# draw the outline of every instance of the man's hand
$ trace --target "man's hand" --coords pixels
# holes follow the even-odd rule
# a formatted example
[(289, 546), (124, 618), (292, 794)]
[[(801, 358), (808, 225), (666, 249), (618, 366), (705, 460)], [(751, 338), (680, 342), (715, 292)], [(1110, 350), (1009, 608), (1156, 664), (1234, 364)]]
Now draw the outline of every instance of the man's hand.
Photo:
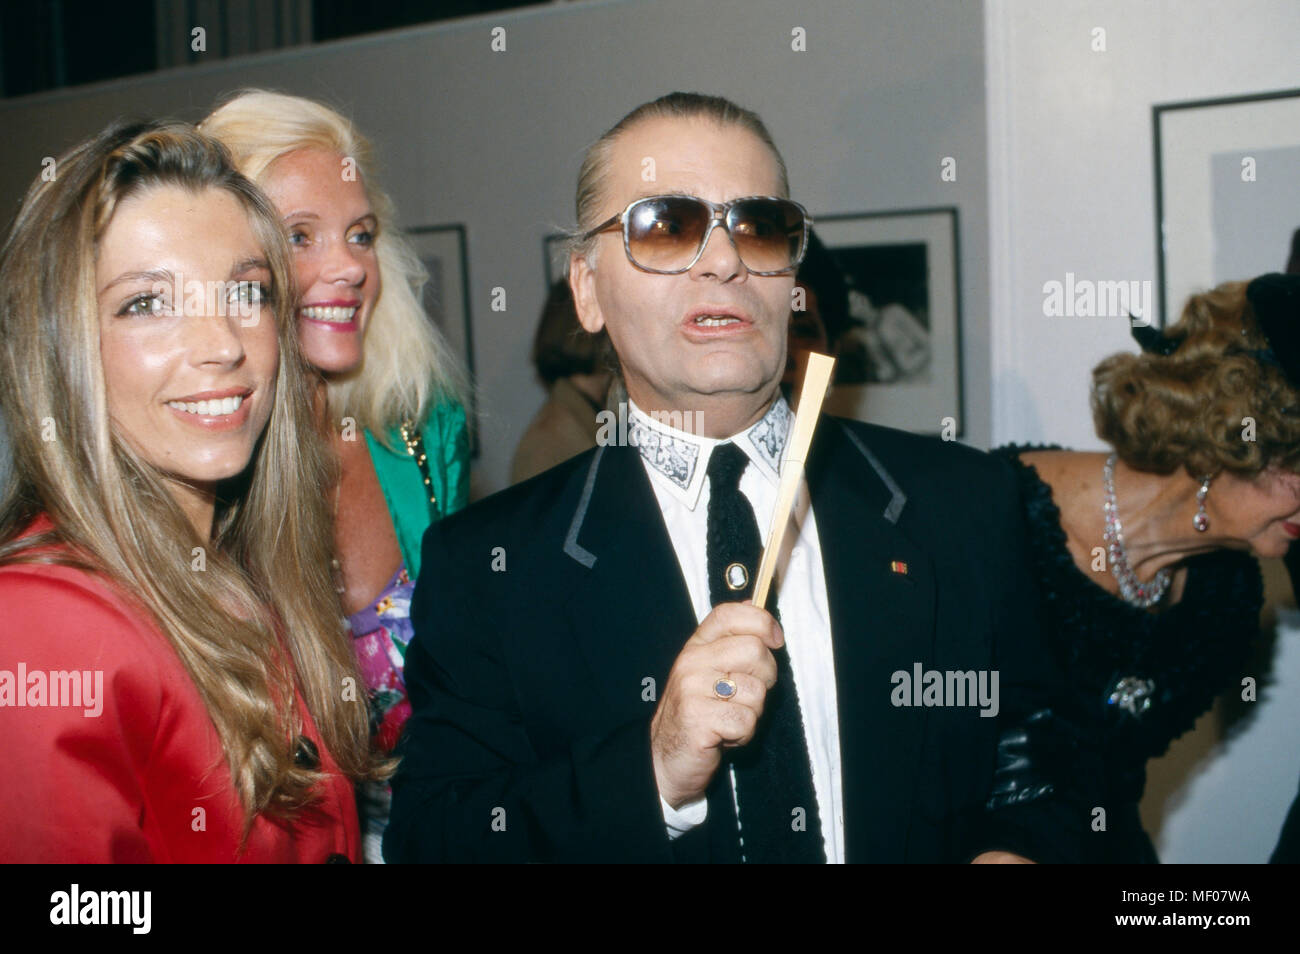
[(1032, 860), (1011, 852), (1001, 851), (986, 851), (972, 859), (971, 864), (1035, 864)]
[[(777, 681), (777, 665), (771, 651), (783, 645), (784, 639), (780, 626), (769, 613), (748, 603), (720, 603), (705, 617), (675, 660), (651, 723), (651, 749), (658, 793), (674, 809), (702, 797), (720, 763), (723, 748), (745, 745), (752, 738), (768, 691)], [(726, 677), (738, 687), (732, 698), (724, 700), (714, 694), (715, 684)]]

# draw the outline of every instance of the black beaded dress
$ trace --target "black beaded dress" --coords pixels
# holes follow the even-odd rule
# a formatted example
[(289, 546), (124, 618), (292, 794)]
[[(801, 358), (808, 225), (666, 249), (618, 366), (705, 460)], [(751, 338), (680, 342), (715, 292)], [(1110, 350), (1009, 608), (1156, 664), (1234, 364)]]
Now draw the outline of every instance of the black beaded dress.
[(1218, 694), (1238, 679), (1259, 629), (1264, 584), (1257, 561), (1246, 553), (1224, 549), (1190, 558), (1181, 601), (1155, 613), (1132, 606), (1095, 583), (1074, 563), (1051, 490), (1033, 467), (1021, 461), (1018, 454), (1060, 447), (1011, 445), (993, 451), (1009, 459), (1019, 477), (1042, 604), (1044, 628), (1085, 718), (1083, 729), (1102, 756), (1105, 830), (1094, 832), (1095, 861), (1117, 863), (1157, 862), (1153, 845), (1141, 825), (1138, 807), (1146, 782), (1146, 761), (1165, 753), (1172, 740), (1189, 730)]

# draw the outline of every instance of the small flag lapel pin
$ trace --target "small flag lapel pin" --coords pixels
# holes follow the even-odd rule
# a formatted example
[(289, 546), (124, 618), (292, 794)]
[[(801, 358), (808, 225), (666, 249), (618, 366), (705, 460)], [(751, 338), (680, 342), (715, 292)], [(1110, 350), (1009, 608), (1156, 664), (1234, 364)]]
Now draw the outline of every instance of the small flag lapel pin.
[(907, 562), (895, 560), (890, 562), (890, 568), (893, 573), (903, 575), (907, 575), (909, 571)]

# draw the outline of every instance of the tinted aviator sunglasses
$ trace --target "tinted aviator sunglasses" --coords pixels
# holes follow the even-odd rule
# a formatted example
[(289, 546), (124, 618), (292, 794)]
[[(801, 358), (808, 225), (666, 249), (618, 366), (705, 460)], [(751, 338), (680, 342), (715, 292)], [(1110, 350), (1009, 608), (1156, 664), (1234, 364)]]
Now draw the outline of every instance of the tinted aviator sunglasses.
[(632, 264), (645, 271), (667, 275), (685, 273), (698, 262), (715, 227), (721, 222), (741, 261), (752, 275), (780, 275), (794, 270), (803, 259), (812, 220), (803, 206), (789, 199), (772, 196), (741, 197), (721, 204), (690, 195), (662, 195), (636, 199), (620, 213), (582, 235), (583, 240), (621, 226), (625, 251)]

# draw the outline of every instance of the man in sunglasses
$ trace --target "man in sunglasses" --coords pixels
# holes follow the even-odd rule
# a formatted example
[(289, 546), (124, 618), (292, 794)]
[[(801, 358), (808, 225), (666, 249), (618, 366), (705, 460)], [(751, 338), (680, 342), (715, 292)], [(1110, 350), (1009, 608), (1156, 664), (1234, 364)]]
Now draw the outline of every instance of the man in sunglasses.
[(1085, 811), (1057, 796), (1035, 759), (1056, 718), (1048, 707), (1057, 679), (1038, 636), (1013, 478), (988, 456), (951, 444), (828, 417), (821, 420), (772, 599), (765, 609), (746, 603), (775, 503), (780, 461), (793, 416), (780, 391), (796, 269), (807, 245), (809, 216), (789, 195), (784, 165), (759, 117), (717, 97), (675, 93), (634, 110), (591, 147), (581, 168), (570, 282), (582, 326), (609, 334), (629, 399), (626, 443), (601, 446), (433, 526), (426, 537), (405, 673), (412, 704), (385, 849), (389, 861), (846, 861), (1073, 860), (1088, 829)]

